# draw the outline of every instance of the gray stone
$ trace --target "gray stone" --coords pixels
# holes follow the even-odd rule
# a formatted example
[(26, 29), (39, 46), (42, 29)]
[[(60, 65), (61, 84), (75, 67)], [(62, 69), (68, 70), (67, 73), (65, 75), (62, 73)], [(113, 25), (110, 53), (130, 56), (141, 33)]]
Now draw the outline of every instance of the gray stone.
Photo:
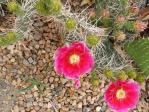
[(23, 63), (25, 66), (29, 66), (29, 62), (25, 59), (23, 59)]
[(39, 26), (37, 27), (43, 26), (43, 22), (39, 22), (41, 21), (34, 23), (34, 26)]
[(106, 108), (104, 106), (101, 108), (101, 112), (105, 112)]
[(6, 89), (7, 87), (7, 83), (6, 83), (2, 80), (0, 80), (0, 89)]
[(34, 60), (30, 57), (29, 60), (28, 58), (29, 63), (33, 63)]
[(42, 38), (42, 35), (41, 34), (37, 32), (37, 33), (34, 34), (34, 38), (37, 42), (38, 41)]

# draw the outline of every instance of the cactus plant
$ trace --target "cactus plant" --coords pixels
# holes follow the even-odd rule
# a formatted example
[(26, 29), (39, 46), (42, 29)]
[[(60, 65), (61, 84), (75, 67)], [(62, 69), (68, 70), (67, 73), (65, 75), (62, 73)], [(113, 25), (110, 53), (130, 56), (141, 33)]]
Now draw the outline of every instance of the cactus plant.
[(107, 40), (105, 41), (101, 44), (97, 46), (97, 51), (95, 51), (95, 58), (97, 66), (100, 66), (104, 68), (111, 68), (113, 70), (117, 70), (123, 68), (125, 64), (125, 60), (121, 57), (113, 47), (113, 45), (109, 42), (111, 41)]
[(125, 44), (125, 45), (124, 47), (126, 51), (135, 62), (140, 69), (145, 75), (147, 78), (149, 75), (149, 39), (142, 39), (129, 43)]

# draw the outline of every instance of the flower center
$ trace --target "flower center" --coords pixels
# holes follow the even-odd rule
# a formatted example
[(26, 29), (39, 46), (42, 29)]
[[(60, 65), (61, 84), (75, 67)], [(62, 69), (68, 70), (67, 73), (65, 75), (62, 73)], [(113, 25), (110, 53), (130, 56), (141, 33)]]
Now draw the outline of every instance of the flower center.
[(120, 99), (125, 98), (125, 94), (126, 94), (124, 90), (123, 89), (119, 89), (118, 91), (117, 89), (116, 96), (119, 100)]
[(70, 56), (70, 63), (73, 64), (78, 63), (80, 61), (80, 57), (78, 55), (74, 54)]

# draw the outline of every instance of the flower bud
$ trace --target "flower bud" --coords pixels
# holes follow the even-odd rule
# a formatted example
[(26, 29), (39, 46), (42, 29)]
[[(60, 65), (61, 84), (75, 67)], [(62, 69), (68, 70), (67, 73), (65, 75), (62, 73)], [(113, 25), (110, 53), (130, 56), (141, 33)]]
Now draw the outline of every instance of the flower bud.
[(96, 46), (99, 42), (99, 37), (97, 35), (93, 34), (91, 35), (87, 35), (86, 40), (87, 44), (91, 46)]
[(118, 40), (122, 41), (126, 39), (126, 35), (121, 31), (120, 31), (118, 32), (117, 32), (116, 36), (117, 40)]
[(48, 11), (50, 10), (46, 9), (46, 5), (41, 1), (37, 2), (36, 3), (36, 10), (43, 14), (48, 14), (50, 12)]
[(19, 39), (19, 35), (14, 32), (7, 32), (5, 36), (5, 44), (7, 45), (11, 44)]
[(99, 84), (99, 80), (98, 76), (94, 70), (91, 75), (91, 81), (94, 86), (98, 86)]
[(136, 81), (140, 83), (145, 82), (145, 77), (141, 74), (137, 74)]
[(120, 15), (116, 16), (116, 19), (115, 20), (117, 24), (121, 24), (124, 23), (125, 19), (124, 15)]
[(65, 22), (65, 27), (70, 30), (75, 28), (76, 26), (76, 21), (70, 18)]
[(110, 13), (108, 9), (104, 9), (101, 11), (101, 15), (104, 19), (108, 19), (110, 15)]
[(136, 71), (132, 70), (134, 69), (126, 68), (125, 71), (129, 78), (131, 79), (135, 79), (137, 75)]
[(51, 10), (52, 11), (53, 11), (57, 12), (61, 10), (62, 6), (62, 4), (60, 0), (51, 0), (50, 4), (49, 2), (49, 6)]
[(20, 8), (19, 9), (19, 4), (18, 4), (14, 1), (10, 2), (8, 2), (7, 6), (10, 11), (15, 12), (19, 10)]
[(112, 70), (110, 69), (105, 69), (104, 72), (105, 76), (109, 79), (111, 79), (114, 75)]
[(128, 77), (127, 74), (123, 71), (119, 73), (117, 77), (117, 79), (122, 80), (127, 80)]
[(144, 31), (147, 27), (148, 23), (138, 20), (134, 23), (134, 29), (137, 31)]

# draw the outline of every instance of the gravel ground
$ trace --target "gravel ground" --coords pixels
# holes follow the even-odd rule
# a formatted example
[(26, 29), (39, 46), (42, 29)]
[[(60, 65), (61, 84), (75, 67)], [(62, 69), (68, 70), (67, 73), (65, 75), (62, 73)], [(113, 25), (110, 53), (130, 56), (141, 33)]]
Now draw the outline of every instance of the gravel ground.
[[(51, 19), (44, 18), (37, 16), (37, 19), (35, 15), (35, 22), (31, 28), (33, 36), (29, 36), (29, 40), (28, 38), (21, 42), (25, 45), (25, 47), (21, 46), (16, 46), (17, 51), (14, 51), (12, 54), (8, 48), (0, 47), (0, 77), (3, 79), (0, 79), (0, 112), (110, 112), (103, 98), (104, 93), (107, 86), (109, 82), (105, 77), (101, 77), (99, 73), (98, 75), (100, 79), (100, 83), (98, 87), (93, 86), (90, 80), (90, 73), (83, 77), (81, 79), (82, 86), (78, 89), (74, 89), (71, 81), (64, 78), (64, 77), (57, 74), (56, 73), (53, 68), (53, 56), (55, 51), (57, 47), (62, 45), (61, 40), (63, 38), (57, 27), (57, 24)], [(25, 77), (39, 77), (41, 82), (48, 84), (47, 88), (41, 88), (44, 95), (39, 94), (35, 85), (32, 89), (20, 93), (14, 100), (12, 96), (14, 93), (22, 88), (26, 87), (31, 83), (25, 81)], [(142, 95), (136, 108), (131, 112), (148, 112), (148, 103), (144, 99), (145, 84), (142, 84)], [(4, 20), (0, 25), (2, 27), (7, 27), (9, 24)]]

